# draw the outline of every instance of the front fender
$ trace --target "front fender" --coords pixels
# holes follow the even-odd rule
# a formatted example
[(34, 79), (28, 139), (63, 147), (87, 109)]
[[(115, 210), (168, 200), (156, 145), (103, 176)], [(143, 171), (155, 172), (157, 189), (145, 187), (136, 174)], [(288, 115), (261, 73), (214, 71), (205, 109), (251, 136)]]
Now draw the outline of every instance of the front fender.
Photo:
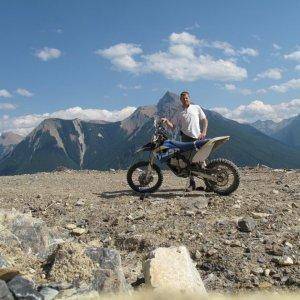
[(153, 151), (151, 150), (155, 149), (155, 144), (151, 142), (148, 143), (144, 145), (140, 148), (138, 150), (137, 149), (135, 153), (137, 153), (145, 151)]

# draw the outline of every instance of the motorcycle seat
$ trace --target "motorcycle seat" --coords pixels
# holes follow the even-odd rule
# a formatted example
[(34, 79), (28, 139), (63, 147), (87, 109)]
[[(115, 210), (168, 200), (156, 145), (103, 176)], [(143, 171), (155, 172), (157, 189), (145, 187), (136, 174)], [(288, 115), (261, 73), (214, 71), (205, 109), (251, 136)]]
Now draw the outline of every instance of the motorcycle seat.
[(183, 142), (172, 140), (169, 141), (170, 144), (179, 149), (180, 149), (181, 152), (192, 150), (196, 150), (199, 149), (210, 140), (208, 139), (204, 139), (206, 140), (198, 140), (194, 142)]

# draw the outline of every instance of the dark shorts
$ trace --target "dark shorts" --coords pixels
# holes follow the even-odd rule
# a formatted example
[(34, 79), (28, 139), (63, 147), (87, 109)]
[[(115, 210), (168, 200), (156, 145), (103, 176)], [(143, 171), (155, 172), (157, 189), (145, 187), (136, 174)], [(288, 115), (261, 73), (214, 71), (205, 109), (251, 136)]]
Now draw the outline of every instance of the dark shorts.
[[(197, 140), (197, 139), (186, 135), (182, 132), (180, 130), (181, 140), (183, 142), (193, 142)], [(196, 154), (196, 150), (191, 150), (186, 152), (185, 151), (184, 156), (187, 158), (185, 159), (191, 160), (194, 155)]]
[(180, 130), (181, 140), (183, 142), (193, 142), (197, 140), (197, 139), (186, 135), (181, 131)]

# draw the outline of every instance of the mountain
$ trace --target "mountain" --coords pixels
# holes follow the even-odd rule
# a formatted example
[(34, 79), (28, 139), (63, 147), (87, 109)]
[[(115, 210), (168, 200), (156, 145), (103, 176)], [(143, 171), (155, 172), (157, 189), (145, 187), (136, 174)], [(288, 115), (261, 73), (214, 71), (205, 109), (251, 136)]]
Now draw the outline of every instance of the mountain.
[(300, 115), (297, 116), (289, 120), (289, 122), (282, 128), (276, 131), (273, 135), (273, 137), (290, 146), (300, 149)]
[(270, 120), (262, 121), (257, 121), (251, 124), (254, 127), (264, 133), (276, 139), (289, 146), (296, 148), (300, 148), (300, 114), (295, 117), (289, 118), (276, 123), (276, 122)]
[[(153, 121), (155, 116), (172, 118), (181, 107), (179, 96), (168, 91), (156, 105), (139, 107), (132, 115), (120, 122), (107, 123), (82, 121), (78, 119), (73, 120), (51, 119), (45, 120), (36, 128), (7, 155), (0, 162), (0, 175), (28, 173), (54, 170), (60, 166), (75, 169), (96, 169), (101, 170), (126, 168), (132, 163), (135, 150), (143, 144), (148, 142), (153, 132)], [(241, 124), (223, 117), (219, 114), (209, 110), (205, 110), (209, 123), (208, 136), (231, 135), (231, 140), (218, 150), (215, 155), (231, 159), (239, 165), (254, 165), (258, 163), (268, 165), (272, 167), (300, 168), (300, 157), (299, 152), (266, 135), (249, 125)]]
[(0, 158), (4, 156), (14, 148), (14, 146), (18, 144), (24, 137), (20, 135), (16, 134), (12, 132), (4, 132), (6, 133), (2, 133), (0, 137)]

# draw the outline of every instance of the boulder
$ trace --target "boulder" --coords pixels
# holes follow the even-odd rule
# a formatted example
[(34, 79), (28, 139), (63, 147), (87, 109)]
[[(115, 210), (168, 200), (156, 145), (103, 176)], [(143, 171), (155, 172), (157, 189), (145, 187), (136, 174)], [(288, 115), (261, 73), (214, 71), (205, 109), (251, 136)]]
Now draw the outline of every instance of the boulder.
[(96, 263), (100, 266), (96, 269), (93, 272), (92, 288), (99, 292), (123, 292), (128, 290), (128, 286), (127, 286), (121, 263), (121, 259), (120, 255), (118, 251), (106, 248), (95, 247), (91, 247), (86, 249), (85, 254), (89, 257)]
[(148, 259), (144, 262), (143, 271), (146, 285), (155, 289), (156, 290), (170, 291), (174, 292), (179, 291), (189, 293), (206, 294), (206, 290), (201, 278), (192, 260), (186, 247), (180, 246), (181, 247), (158, 248), (150, 253)]
[(0, 253), (0, 268), (5, 268), (9, 267), (9, 264), (6, 259), (2, 256), (1, 255)]
[(244, 218), (239, 220), (238, 221), (238, 229), (243, 232), (249, 232), (253, 231), (256, 225), (256, 222), (251, 218)]
[(7, 286), (5, 281), (1, 280), (0, 281), (0, 299), (3, 300), (14, 300), (14, 298), (12, 294)]
[(34, 283), (20, 276), (16, 276), (7, 284), (10, 290), (17, 299), (36, 300), (44, 300), (44, 296), (34, 289)]
[(42, 294), (45, 300), (51, 300), (55, 298), (59, 293), (59, 291), (55, 289), (49, 287), (45, 287), (40, 290), (40, 294)]
[(66, 233), (55, 227), (53, 228), (48, 228), (44, 221), (40, 219), (34, 218), (29, 214), (24, 214), (14, 210), (0, 210), (0, 241), (10, 247), (19, 247), (27, 254), (35, 255), (38, 259), (45, 260), (54, 252), (59, 243), (63, 242), (63, 238), (66, 238)]

